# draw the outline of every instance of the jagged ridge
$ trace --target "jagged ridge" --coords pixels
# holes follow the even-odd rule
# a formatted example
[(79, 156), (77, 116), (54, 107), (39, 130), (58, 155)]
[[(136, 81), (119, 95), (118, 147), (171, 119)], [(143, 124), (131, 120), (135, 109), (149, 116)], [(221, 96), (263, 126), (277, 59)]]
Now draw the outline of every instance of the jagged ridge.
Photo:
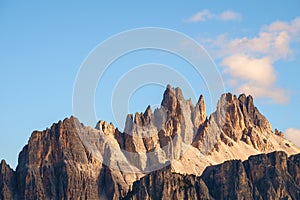
[(246, 161), (237, 160), (227, 161), (219, 165), (207, 167), (201, 176), (183, 175), (171, 172), (169, 167), (163, 169), (152, 173), (144, 177), (140, 180), (134, 183), (133, 188), (124, 199), (201, 199), (300, 199), (300, 154), (288, 158), (286, 153), (282, 152), (274, 152), (272, 153), (252, 156)]
[[(19, 156), (19, 162), (16, 171), (11, 170), (5, 162), (1, 163), (1, 194), (4, 199), (68, 199), (72, 198), (103, 199), (118, 199), (125, 196), (132, 187), (133, 182), (149, 173), (160, 169), (168, 165), (172, 172), (187, 174), (201, 175), (204, 169), (208, 166), (221, 163), (226, 160), (237, 159), (245, 160), (248, 156), (276, 150), (286, 151), (289, 155), (300, 152), (298, 148), (278, 134), (278, 130), (274, 135), (270, 124), (254, 105), (252, 96), (241, 95), (238, 98), (230, 93), (222, 95), (216, 111), (207, 119), (203, 95), (200, 97), (195, 107), (190, 100), (185, 100), (180, 89), (168, 86), (163, 96), (161, 107), (152, 111), (149, 105), (145, 112), (127, 116), (124, 133), (120, 131), (111, 124), (100, 120), (94, 129), (83, 125), (75, 117), (53, 124), (49, 130), (33, 132), (28, 143), (23, 149)], [(202, 182), (198, 187), (204, 189)]]

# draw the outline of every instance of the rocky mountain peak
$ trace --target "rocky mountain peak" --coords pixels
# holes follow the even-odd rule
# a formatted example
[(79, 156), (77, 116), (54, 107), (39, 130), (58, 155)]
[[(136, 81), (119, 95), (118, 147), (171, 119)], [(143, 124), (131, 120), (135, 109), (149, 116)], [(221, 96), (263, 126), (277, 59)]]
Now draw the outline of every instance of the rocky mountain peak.
[(6, 161), (2, 159), (0, 164), (1, 168), (1, 169), (5, 166), (7, 165)]
[(206, 115), (206, 106), (204, 100), (204, 96), (202, 95), (200, 95), (199, 99), (195, 107), (194, 114), (194, 121), (193, 119), (195, 127), (199, 128), (199, 126), (203, 124), (205, 121), (207, 116)]
[[(137, 195), (144, 195), (144, 189), (151, 190), (152, 186), (146, 187), (149, 182), (153, 185), (163, 183), (159, 190), (147, 191), (150, 197), (158, 193), (158, 197), (164, 199), (170, 199), (173, 192), (173, 187), (179, 186), (174, 194), (180, 199), (211, 198), (251, 198), (251, 195), (281, 192), (294, 195), (289, 188), (282, 190), (271, 186), (264, 191), (253, 191), (255, 184), (260, 185), (261, 178), (252, 174), (251, 169), (260, 170), (260, 163), (266, 163), (266, 170), (270, 166), (284, 169), (279, 172), (289, 171), (298, 181), (298, 177), (299, 156), (288, 157), (281, 153), (274, 157), (259, 156), (261, 160), (257, 161), (250, 157), (249, 162), (242, 162), (250, 156), (275, 151), (285, 151), (288, 155), (299, 153), (300, 149), (284, 138), (278, 130), (273, 133), (270, 123), (256, 108), (252, 97), (243, 94), (238, 97), (230, 93), (223, 94), (219, 100), (217, 110), (207, 118), (204, 98), (201, 94), (195, 107), (190, 100), (185, 100), (180, 89), (167, 86), (163, 96), (161, 106), (153, 111), (149, 105), (144, 112), (127, 115), (124, 132), (119, 131), (110, 123), (100, 120), (94, 128), (85, 126), (76, 118), (72, 116), (56, 123), (43, 131), (34, 131), (27, 144), (20, 153), (18, 165), (16, 171), (11, 170), (4, 160), (0, 165), (0, 199), (99, 199), (116, 199), (126, 196), (133, 183), (148, 173), (152, 173), (140, 182), (140, 186), (132, 187), (142, 192)], [(238, 193), (227, 195), (231, 188), (235, 188), (236, 184), (240, 185), (243, 190), (234, 189)], [(166, 165), (170, 165), (163, 174), (152, 172), (162, 168)], [(223, 176), (225, 177), (230, 187), (222, 187)], [(205, 170), (208, 166), (219, 164), (225, 161), (229, 161), (221, 165)], [(285, 179), (278, 179), (283, 183), (291, 179), (288, 174)], [(268, 175), (263, 178), (275, 183), (277, 180), (268, 179)], [(130, 197), (134, 197), (136, 193), (133, 190)], [(255, 179), (254, 185), (247, 185)], [(165, 181), (170, 178), (171, 184)], [(166, 196), (162, 197), (162, 190)], [(205, 175), (199, 176), (205, 171)], [(200, 189), (203, 193), (199, 194)], [(279, 163), (288, 163), (283, 165)]]
[(254, 104), (253, 96), (242, 94), (238, 97), (230, 93), (227, 93), (222, 95), (218, 103), (217, 109), (202, 126), (198, 130), (196, 137), (193, 141), (192, 145), (198, 149), (204, 154), (208, 154), (211, 160), (218, 160), (218, 162), (233, 159), (246, 159), (248, 156), (278, 150), (284, 151), (290, 154), (293, 152), (298, 152), (299, 150), (296, 146), (287, 141), (278, 130), (274, 133), (270, 124), (264, 115), (262, 115)]
[(254, 105), (253, 101), (253, 97), (250, 95), (246, 96), (243, 92), (243, 94), (240, 94), (238, 98), (240, 101), (241, 102), (246, 105)]
[(114, 134), (115, 130), (115, 128), (113, 124), (111, 123), (107, 123), (106, 121), (100, 120), (96, 125), (96, 127), (95, 128), (102, 131), (103, 133), (107, 135), (112, 134)]
[(198, 100), (197, 105), (201, 105), (205, 106), (204, 97), (205, 96), (201, 95), (200, 96)]
[(152, 116), (152, 112), (151, 107), (149, 104), (145, 111), (143, 115), (145, 119), (148, 118), (150, 118)]
[(142, 112), (140, 113), (136, 112), (134, 118), (134, 123), (139, 126), (145, 126), (149, 125), (149, 124), (151, 120), (152, 114), (151, 106), (149, 104), (148, 106), (144, 112), (143, 114)]
[(168, 85), (163, 95), (163, 99), (161, 103), (161, 107), (162, 105), (170, 114), (175, 115), (179, 115), (181, 111), (180, 104), (180, 100), (184, 100), (181, 89), (177, 87), (178, 88), (173, 88), (169, 85)]
[(16, 191), (16, 179), (15, 174), (14, 172), (4, 160), (2, 160), (0, 166), (0, 199), (13, 199), (15, 195)]
[[(144, 113), (136, 113), (135, 116), (128, 114), (124, 133), (119, 133), (117, 137), (119, 145), (126, 151), (144, 153), (130, 157), (131, 162), (138, 160), (137, 167), (143, 170), (149, 167), (152, 163), (148, 160), (155, 160), (162, 165), (165, 160), (174, 160), (181, 159), (182, 163), (176, 162), (172, 162), (174, 170), (183, 173), (192, 173), (196, 174), (200, 173), (208, 163), (218, 163), (230, 159), (245, 159), (250, 155), (265, 152), (273, 151), (277, 149), (289, 152), (297, 152), (297, 148), (293, 147), (289, 148), (289, 142), (283, 142), (284, 138), (276, 136), (280, 134), (274, 134), (270, 124), (267, 120), (258, 110), (255, 106), (252, 96), (248, 96), (241, 94), (238, 98), (235, 94), (227, 93), (222, 95), (218, 103), (217, 110), (207, 118), (204, 98), (201, 94), (195, 106), (183, 97), (182, 92), (179, 88), (174, 88), (168, 85), (163, 95), (163, 99), (160, 108), (155, 109), (153, 114), (150, 106), (148, 106)], [(205, 156), (209, 155), (210, 159), (206, 161), (201, 159), (201, 153)], [(151, 152), (156, 152), (156, 156), (152, 157)], [(187, 166), (195, 166), (197, 167), (191, 168)], [(187, 148), (189, 153), (185, 152)], [(242, 153), (244, 151), (249, 153)]]
[(255, 106), (253, 101), (253, 97), (249, 95), (241, 94), (238, 98), (234, 95), (230, 93), (227, 93), (222, 95), (218, 103), (217, 114), (219, 119), (219, 123), (221, 123), (224, 125), (230, 125), (233, 129), (238, 130), (238, 129), (242, 130), (246, 128), (248, 129), (254, 127), (256, 127), (266, 131), (272, 132), (272, 128), (270, 124), (266, 118), (261, 114)]

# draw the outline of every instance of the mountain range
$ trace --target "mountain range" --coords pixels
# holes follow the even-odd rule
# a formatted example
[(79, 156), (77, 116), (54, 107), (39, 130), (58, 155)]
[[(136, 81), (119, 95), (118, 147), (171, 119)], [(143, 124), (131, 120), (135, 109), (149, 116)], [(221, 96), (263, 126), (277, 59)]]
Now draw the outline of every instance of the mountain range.
[(7, 199), (300, 199), (300, 149), (291, 142), (285, 139), (283, 133), (273, 128), (269, 122), (255, 106), (253, 98), (242, 94), (238, 96), (229, 93), (223, 94), (220, 98), (215, 112), (207, 116), (204, 98), (201, 94), (195, 106), (191, 100), (185, 99), (180, 88), (174, 88), (168, 85), (163, 95), (163, 99), (160, 107), (153, 110), (149, 105), (143, 113), (128, 114), (123, 132), (112, 124), (101, 120), (94, 127), (86, 126), (73, 116), (57, 123), (43, 131), (34, 131), (29, 139), (28, 144), (20, 151), (17, 168), (13, 170), (3, 159), (0, 165), (0, 199)]

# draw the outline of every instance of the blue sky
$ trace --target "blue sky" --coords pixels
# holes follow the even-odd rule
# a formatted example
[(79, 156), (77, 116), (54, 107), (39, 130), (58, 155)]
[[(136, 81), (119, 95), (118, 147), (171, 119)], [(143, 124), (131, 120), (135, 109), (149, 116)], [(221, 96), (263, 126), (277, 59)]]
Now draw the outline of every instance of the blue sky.
[[(266, 4), (259, 1), (252, 1), (248, 3), (236, 1), (187, 1), (180, 3), (172, 1), (132, 1), (128, 2), (116, 1), (105, 3), (98, 1), (24, 1), (2, 0), (0, 4), (0, 87), (1, 94), (0, 115), (1, 136), (0, 145), (0, 158), (5, 159), (14, 167), (17, 162), (18, 153), (27, 142), (32, 130), (42, 130), (49, 126), (53, 123), (72, 115), (72, 96), (75, 79), (81, 64), (95, 46), (111, 36), (130, 29), (144, 27), (159, 27), (171, 29), (181, 32), (195, 39), (211, 54), (225, 81), (226, 91), (254, 93), (256, 104), (272, 123), (273, 127), (287, 132), (290, 138), (299, 143), (300, 83), (299, 85), (300, 64), (299, 31), (300, 1), (270, 1)], [(109, 109), (109, 95), (117, 79), (122, 76), (123, 72), (137, 65), (150, 62), (155, 62), (174, 66), (189, 79), (194, 80), (193, 74), (182, 60), (166, 53), (151, 51), (141, 51), (118, 60), (104, 78), (105, 86), (98, 86), (95, 98), (96, 102), (95, 106), (98, 117), (105, 120), (114, 121)], [(139, 89), (132, 97), (129, 103), (129, 112), (143, 111), (148, 104), (156, 105), (160, 103), (164, 89), (160, 86), (152, 85)], [(195, 85), (197, 95), (204, 94), (206, 98), (207, 93), (202, 81), (190, 83)], [(145, 99), (145, 93), (152, 94)]]

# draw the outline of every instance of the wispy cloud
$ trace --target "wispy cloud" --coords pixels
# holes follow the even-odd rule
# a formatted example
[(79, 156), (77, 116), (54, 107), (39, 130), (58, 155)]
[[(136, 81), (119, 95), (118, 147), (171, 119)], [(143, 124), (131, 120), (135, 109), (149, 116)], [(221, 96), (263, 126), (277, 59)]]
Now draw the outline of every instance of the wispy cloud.
[(187, 22), (194, 23), (198, 22), (207, 21), (207, 20), (212, 18), (212, 15), (210, 11), (206, 9), (204, 10), (203, 10), (199, 12), (198, 12), (189, 18), (185, 20)]
[(284, 60), (290, 58), (293, 54), (293, 50), (291, 47), (291, 42), (297, 41), (300, 33), (300, 16), (290, 22), (285, 22), (277, 21), (269, 25), (262, 27), (256, 37), (229, 38), (225, 33), (214, 39), (209, 38), (202, 41), (208, 49), (212, 50), (215, 58), (221, 59), (220, 65), (224, 68), (224, 74), (228, 75), (230, 84), (240, 93), (244, 93), (251, 94), (257, 98), (269, 98), (275, 103), (286, 103), (289, 99), (287, 90), (276, 86), (277, 74), (273, 64), (279, 60)]
[(285, 137), (299, 147), (300, 147), (300, 130), (293, 128), (288, 128), (285, 132)]
[(228, 21), (233, 20), (231, 21), (241, 20), (242, 18), (241, 14), (228, 10), (223, 12), (219, 15), (219, 18), (224, 21)]
[(295, 36), (296, 35), (298, 35), (300, 27), (300, 17), (297, 17), (289, 23), (284, 22), (280, 21), (277, 21), (273, 23), (269, 26), (266, 26), (265, 29), (272, 32), (275, 31), (286, 31), (290, 33)]
[(184, 21), (189, 23), (193, 23), (202, 22), (213, 19), (217, 20), (228, 21), (237, 21), (242, 19), (242, 17), (240, 14), (233, 11), (227, 10), (219, 14), (213, 13), (209, 10), (208, 9), (204, 9), (204, 10), (198, 12), (193, 15)]

